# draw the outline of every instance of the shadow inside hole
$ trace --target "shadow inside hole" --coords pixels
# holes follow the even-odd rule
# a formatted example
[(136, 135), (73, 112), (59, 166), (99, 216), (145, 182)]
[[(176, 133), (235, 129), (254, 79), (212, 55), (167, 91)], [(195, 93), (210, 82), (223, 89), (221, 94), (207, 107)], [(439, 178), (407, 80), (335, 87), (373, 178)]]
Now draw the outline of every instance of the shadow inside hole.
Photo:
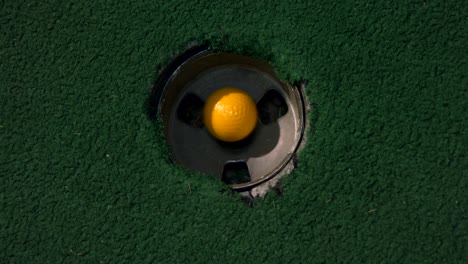
[(186, 94), (179, 104), (177, 110), (177, 118), (183, 122), (191, 126), (199, 128), (203, 127), (203, 123), (202, 114), (204, 104), (202, 100), (196, 95), (192, 93), (188, 93), (190, 94)]
[(222, 177), (222, 181), (227, 184), (240, 184), (249, 182), (251, 179), (248, 167), (245, 161), (230, 161), (225, 164), (223, 171)]
[(261, 123), (266, 125), (276, 121), (287, 113), (288, 109), (286, 102), (282, 95), (276, 90), (270, 90), (258, 101), (257, 106), (258, 112)]
[[(256, 129), (254, 129), (254, 131), (245, 138), (241, 140), (233, 142), (228, 142), (217, 139), (215, 139), (219, 145), (220, 145), (225, 148), (228, 148), (236, 150), (245, 148), (252, 144), (256, 138)], [(258, 127), (258, 123), (257, 121), (257, 125)]]
[(238, 157), (242, 156), (247, 157), (260, 157), (265, 155), (271, 152), (277, 145), (279, 141), (280, 135), (280, 128), (277, 122), (275, 122), (265, 125), (260, 122), (258, 122), (256, 127), (252, 133), (244, 139), (234, 142), (227, 142), (216, 139), (210, 135), (209, 139), (210, 138), (213, 142), (222, 147), (224, 153)]

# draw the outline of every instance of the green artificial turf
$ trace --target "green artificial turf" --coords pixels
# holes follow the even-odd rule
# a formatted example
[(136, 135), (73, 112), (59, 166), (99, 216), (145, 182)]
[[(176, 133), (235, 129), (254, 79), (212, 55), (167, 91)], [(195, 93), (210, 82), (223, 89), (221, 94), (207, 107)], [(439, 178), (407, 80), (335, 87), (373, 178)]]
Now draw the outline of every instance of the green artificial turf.
[[(210, 1), (4, 1), (0, 5), (0, 263), (111, 262), (287, 263), (343, 262), (396, 263), (467, 263), (467, 123), (467, 6), (465, 1), (279, 1)], [(299, 156), (299, 166), (283, 183), (284, 195), (269, 194), (251, 209), (221, 183), (199, 173), (190, 172), (170, 163), (161, 126), (147, 117), (145, 104), (159, 69), (187, 47), (206, 41), (219, 48), (267, 58), (285, 80), (308, 79), (307, 93), (311, 108), (307, 144)]]

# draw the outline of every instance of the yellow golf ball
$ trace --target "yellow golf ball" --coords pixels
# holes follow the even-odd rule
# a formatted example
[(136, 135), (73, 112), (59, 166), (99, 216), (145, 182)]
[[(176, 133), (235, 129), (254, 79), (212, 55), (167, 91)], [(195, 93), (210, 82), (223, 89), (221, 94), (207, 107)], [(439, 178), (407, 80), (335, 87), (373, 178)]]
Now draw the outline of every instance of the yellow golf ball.
[(241, 140), (247, 137), (254, 129), (257, 123), (257, 111), (255, 102), (247, 93), (240, 89), (231, 87), (227, 87), (218, 90), (211, 95), (206, 102), (203, 111), (203, 120), (206, 127), (212, 136), (220, 140), (228, 142), (233, 142)]

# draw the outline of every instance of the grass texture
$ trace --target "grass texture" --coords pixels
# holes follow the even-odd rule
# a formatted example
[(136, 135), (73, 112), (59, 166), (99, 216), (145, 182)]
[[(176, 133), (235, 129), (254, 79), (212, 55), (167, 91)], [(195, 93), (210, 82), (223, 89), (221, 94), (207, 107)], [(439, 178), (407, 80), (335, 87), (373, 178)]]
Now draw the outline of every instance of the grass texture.
[[(416, 263), (466, 263), (467, 259), (467, 111), (467, 6), (465, 1), (281, 1), (215, 0), (181, 1), (14, 1), (2, 0), (0, 7), (0, 262), (67, 263), (155, 262), (162, 263), (319, 263), (323, 262)], [(199, 173), (193, 173), (170, 163), (160, 124), (149, 119), (145, 112), (145, 101), (161, 67), (188, 46), (206, 40), (227, 50), (268, 59), (285, 80), (308, 79), (307, 94), (311, 107), (306, 146), (299, 156), (299, 166), (283, 183), (284, 195), (269, 194), (252, 208), (245, 205), (221, 183)]]

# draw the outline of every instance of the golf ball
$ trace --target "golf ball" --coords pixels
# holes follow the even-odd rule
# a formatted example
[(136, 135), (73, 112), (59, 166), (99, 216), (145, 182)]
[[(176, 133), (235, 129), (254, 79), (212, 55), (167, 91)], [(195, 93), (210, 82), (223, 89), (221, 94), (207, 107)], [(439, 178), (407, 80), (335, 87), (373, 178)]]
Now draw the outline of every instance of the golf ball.
[(203, 108), (203, 121), (210, 134), (214, 137), (222, 141), (229, 142), (233, 142), (241, 140), (247, 137), (254, 129), (257, 123), (258, 114), (255, 102), (246, 92), (240, 89), (232, 87), (227, 87), (218, 90), (209, 96)]

